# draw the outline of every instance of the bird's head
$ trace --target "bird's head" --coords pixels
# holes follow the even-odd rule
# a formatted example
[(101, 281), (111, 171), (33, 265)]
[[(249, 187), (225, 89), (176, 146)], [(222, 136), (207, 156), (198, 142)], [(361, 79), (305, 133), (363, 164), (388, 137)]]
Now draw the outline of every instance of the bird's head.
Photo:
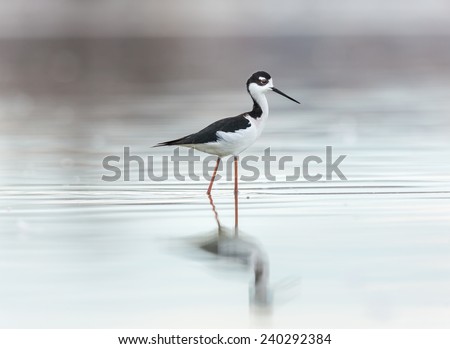
[(272, 77), (266, 72), (262, 71), (258, 71), (251, 76), (247, 81), (246, 86), (247, 84), (247, 89), (251, 96), (255, 98), (259, 95), (264, 94), (269, 91), (273, 91), (299, 104), (301, 103), (287, 95), (281, 91), (274, 87)]

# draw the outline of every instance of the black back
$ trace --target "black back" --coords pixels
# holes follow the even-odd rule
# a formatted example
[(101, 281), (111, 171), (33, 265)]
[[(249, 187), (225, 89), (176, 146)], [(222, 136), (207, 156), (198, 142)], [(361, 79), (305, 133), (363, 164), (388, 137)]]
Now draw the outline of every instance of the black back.
[(211, 142), (214, 142), (218, 140), (217, 132), (220, 131), (233, 133), (239, 130), (248, 128), (251, 125), (249, 120), (243, 116), (248, 113), (246, 113), (233, 117), (225, 118), (217, 121), (211, 124), (198, 132), (189, 135), (175, 140), (164, 142), (157, 144), (157, 146), (173, 145), (194, 144), (199, 144)]

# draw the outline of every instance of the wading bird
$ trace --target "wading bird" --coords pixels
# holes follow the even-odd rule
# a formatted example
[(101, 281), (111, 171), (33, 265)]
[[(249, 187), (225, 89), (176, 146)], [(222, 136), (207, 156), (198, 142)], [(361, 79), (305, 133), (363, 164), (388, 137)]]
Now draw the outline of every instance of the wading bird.
[(235, 174), (234, 193), (237, 194), (238, 190), (238, 158), (239, 154), (253, 144), (262, 132), (268, 117), (269, 113), (268, 103), (265, 94), (269, 91), (275, 92), (299, 104), (301, 103), (290, 97), (273, 86), (273, 82), (271, 76), (266, 72), (262, 71), (258, 71), (248, 79), (246, 84), (247, 90), (253, 101), (253, 109), (237, 116), (225, 118), (217, 121), (197, 132), (178, 139), (159, 143), (155, 146), (180, 146), (189, 147), (200, 151), (218, 156), (216, 164), (207, 192), (208, 196), (210, 194), (221, 158), (230, 155), (234, 156), (234, 170)]

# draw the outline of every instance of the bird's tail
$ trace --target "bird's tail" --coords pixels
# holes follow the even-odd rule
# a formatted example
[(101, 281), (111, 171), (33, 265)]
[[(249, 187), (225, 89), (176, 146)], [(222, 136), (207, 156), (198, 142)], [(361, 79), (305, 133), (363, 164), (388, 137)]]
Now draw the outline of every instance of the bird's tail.
[(153, 146), (154, 147), (168, 146), (177, 145), (189, 144), (189, 142), (187, 142), (187, 140), (189, 136), (186, 136), (181, 138), (169, 141), (163, 142), (161, 142)]

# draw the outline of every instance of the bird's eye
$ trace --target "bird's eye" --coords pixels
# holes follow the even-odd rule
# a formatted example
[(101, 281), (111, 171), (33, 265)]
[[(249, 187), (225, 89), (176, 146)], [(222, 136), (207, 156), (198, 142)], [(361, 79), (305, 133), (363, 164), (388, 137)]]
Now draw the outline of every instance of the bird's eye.
[(260, 77), (259, 80), (260, 84), (263, 85), (267, 83), (268, 82), (266, 78), (262, 77)]

